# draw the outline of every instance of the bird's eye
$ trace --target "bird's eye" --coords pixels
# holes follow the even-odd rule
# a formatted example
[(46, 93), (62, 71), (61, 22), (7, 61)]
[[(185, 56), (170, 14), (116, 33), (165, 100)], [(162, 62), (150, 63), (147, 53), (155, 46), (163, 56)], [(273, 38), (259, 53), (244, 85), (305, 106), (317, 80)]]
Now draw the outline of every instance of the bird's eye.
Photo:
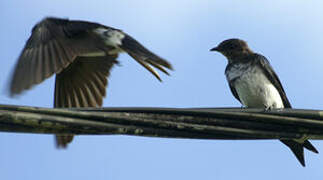
[(232, 43), (229, 47), (230, 50), (232, 50), (236, 48), (237, 47), (233, 44)]
[(231, 43), (233, 44), (230, 44), (228, 49), (233, 50), (240, 50), (241, 48), (240, 44), (235, 43)]

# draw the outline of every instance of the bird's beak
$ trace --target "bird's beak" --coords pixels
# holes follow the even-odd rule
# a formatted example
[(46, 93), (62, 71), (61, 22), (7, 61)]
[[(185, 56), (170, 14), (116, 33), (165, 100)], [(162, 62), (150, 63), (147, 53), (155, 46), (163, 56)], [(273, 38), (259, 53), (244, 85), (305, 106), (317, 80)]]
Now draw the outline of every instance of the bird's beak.
[(217, 47), (213, 47), (215, 48), (210, 49), (210, 51), (216, 51), (220, 52), (220, 49)]

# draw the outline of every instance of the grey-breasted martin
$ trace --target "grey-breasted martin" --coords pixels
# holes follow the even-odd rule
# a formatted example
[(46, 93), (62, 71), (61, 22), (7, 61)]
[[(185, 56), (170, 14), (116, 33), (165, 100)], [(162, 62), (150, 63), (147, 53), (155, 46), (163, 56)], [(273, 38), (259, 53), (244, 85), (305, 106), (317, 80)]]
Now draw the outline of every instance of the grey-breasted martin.
[[(50, 17), (44, 19), (33, 27), (32, 32), (16, 64), (10, 84), (10, 95), (20, 94), (23, 91), (29, 89), (34, 85), (40, 83), (54, 74), (56, 74), (55, 90), (54, 97), (54, 107), (98, 107), (102, 105), (102, 100), (106, 93), (107, 79), (114, 64), (118, 63), (117, 58), (119, 53), (126, 52), (140, 64), (153, 74), (157, 79), (161, 81), (159, 74), (155, 71), (153, 67), (157, 68), (162, 72), (168, 74), (165, 68), (172, 69), (171, 64), (164, 59), (154, 54), (129, 35), (118, 29), (91, 22), (70, 20)], [(56, 147), (66, 147), (68, 143), (72, 141), (73, 135), (63, 134), (56, 136)]]
[[(224, 55), (228, 60), (228, 64), (225, 70), (225, 74), (232, 93), (236, 99), (240, 101), (245, 107), (252, 108), (263, 108), (267, 109), (280, 108), (291, 108), (291, 105), (282, 86), (281, 82), (266, 58), (259, 54), (255, 53), (250, 49), (245, 41), (238, 39), (229, 39), (222, 42), (216, 47), (210, 50), (213, 51), (217, 51)], [(303, 166), (305, 166), (304, 153), (304, 148), (316, 153), (319, 153), (312, 144), (307, 140), (282, 140), (280, 141), (289, 147)]]

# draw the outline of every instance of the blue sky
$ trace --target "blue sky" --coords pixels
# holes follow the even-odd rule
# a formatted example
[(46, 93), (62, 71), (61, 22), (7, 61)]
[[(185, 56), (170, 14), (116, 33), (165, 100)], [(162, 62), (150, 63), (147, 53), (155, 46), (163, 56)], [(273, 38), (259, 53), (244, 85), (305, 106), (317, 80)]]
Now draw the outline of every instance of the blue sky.
[[(131, 106), (152, 107), (241, 107), (231, 94), (224, 75), (226, 59), (221, 55), (208, 50), (227, 38), (240, 38), (246, 40), (254, 51), (263, 54), (268, 58), (281, 80), (293, 107), (307, 109), (323, 109), (323, 86), (322, 82), (323, 48), (323, 3), (319, 1), (276, 0), (272, 1), (248, 1), (228, 0), (224, 1), (206, 0), (158, 0), (154, 1), (136, 0), (112, 1), (58, 0), (52, 1), (30, 0), (0, 1), (0, 34), (1, 44), (0, 89), (0, 103), (44, 107), (52, 107), (53, 101), (54, 77), (49, 79), (18, 97), (13, 99), (8, 97), (6, 91), (9, 77), (19, 54), (30, 34), (32, 27), (45, 16), (53, 16), (93, 21), (124, 30), (157, 54), (170, 61), (175, 68), (170, 77), (162, 75), (163, 83), (158, 82), (154, 77), (126, 54), (119, 56), (122, 66), (115, 67), (109, 80), (108, 94), (104, 102), (105, 107)], [(157, 180), (174, 179), (218, 179), (264, 179), (317, 179), (323, 177), (323, 143), (319, 141), (312, 142), (322, 154), (305, 153), (307, 168), (301, 167), (289, 149), (276, 140), (252, 141), (190, 140), (133, 137), (127, 136), (78, 136), (66, 151), (55, 149), (53, 135), (42, 135), (7, 133), (0, 133), (0, 179), (18, 180), (23, 179), (85, 179), (111, 179), (115, 180), (132, 179), (153, 179)]]

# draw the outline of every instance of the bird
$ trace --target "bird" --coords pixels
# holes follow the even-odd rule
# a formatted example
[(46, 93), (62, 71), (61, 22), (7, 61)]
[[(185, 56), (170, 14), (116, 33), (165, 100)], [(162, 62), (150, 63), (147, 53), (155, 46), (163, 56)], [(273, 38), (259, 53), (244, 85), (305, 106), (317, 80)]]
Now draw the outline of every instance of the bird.
[[(18, 59), (9, 82), (9, 95), (12, 97), (29, 89), (55, 74), (54, 108), (85, 107), (101, 107), (108, 83), (107, 79), (113, 66), (120, 63), (117, 59), (119, 53), (125, 52), (150, 72), (161, 82), (161, 78), (155, 68), (168, 75), (168, 70), (173, 70), (172, 65), (166, 60), (153, 53), (129, 35), (121, 30), (93, 22), (78, 20), (72, 20), (54, 17), (45, 17), (32, 28), (32, 32), (23, 49)], [(66, 148), (73, 138), (73, 134), (58, 134), (56, 137), (56, 148)]]
[[(285, 108), (292, 108), (287, 96), (279, 79), (266, 57), (252, 51), (244, 40), (234, 38), (222, 41), (219, 45), (209, 50), (212, 51), (217, 51), (226, 57), (228, 61), (225, 71), (226, 78), (233, 96), (244, 106), (248, 108), (264, 108), (265, 110)], [(315, 153), (318, 153), (317, 149), (306, 139), (296, 139), (294, 140), (279, 140), (284, 144), (289, 147), (301, 164), (301, 165), (305, 167), (304, 148), (305, 148)]]

